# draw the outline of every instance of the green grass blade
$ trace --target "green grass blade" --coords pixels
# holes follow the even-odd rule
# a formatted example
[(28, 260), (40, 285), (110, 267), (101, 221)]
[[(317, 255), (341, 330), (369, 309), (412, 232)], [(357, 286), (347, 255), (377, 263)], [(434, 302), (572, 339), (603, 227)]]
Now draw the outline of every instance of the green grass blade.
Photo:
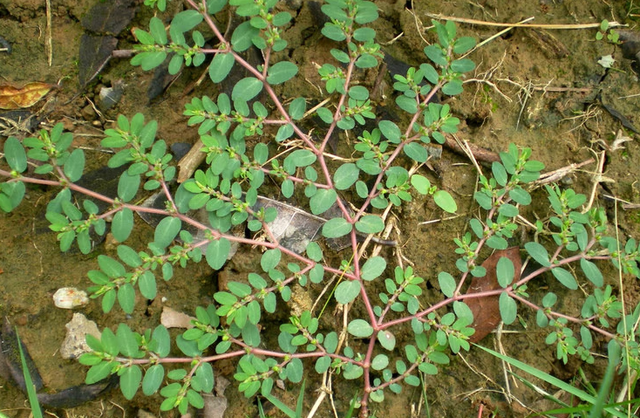
[[(596, 405), (597, 399), (586, 392), (575, 387), (557, 378), (518, 360), (501, 354), (488, 348), (474, 344), (477, 347), (510, 364), (513, 366), (542, 380), (577, 397), (583, 401), (592, 405)], [(627, 418), (626, 414), (614, 408), (608, 407), (603, 407), (607, 412), (617, 417), (623, 418)]]
[(298, 397), (296, 408), (296, 417), (301, 418), (302, 418), (303, 414), (303, 412), (305, 389), (306, 380), (304, 380), (301, 387), (299, 396)]
[(270, 394), (269, 395), (265, 397), (268, 401), (272, 403), (275, 407), (281, 411), (290, 418), (298, 418), (295, 411), (294, 411), (281, 401), (277, 398)]
[(349, 405), (349, 409), (346, 415), (345, 414), (345, 418), (352, 418), (355, 408), (358, 402), (358, 398), (359, 394), (357, 392), (354, 397), (351, 400)]
[(610, 389), (615, 373), (616, 368), (619, 363), (620, 357), (620, 347), (616, 341), (610, 341), (608, 348), (609, 360), (596, 402), (589, 416), (591, 418), (597, 418), (601, 416), (604, 405), (610, 394)]
[(20, 356), (25, 384), (26, 389), (30, 405), (34, 418), (42, 418), (43, 416), (40, 404), (39, 403), (36, 392), (35, 387), (32, 380), (24, 353), (22, 348), (22, 344), (19, 336), (17, 328), (15, 328), (15, 332)]

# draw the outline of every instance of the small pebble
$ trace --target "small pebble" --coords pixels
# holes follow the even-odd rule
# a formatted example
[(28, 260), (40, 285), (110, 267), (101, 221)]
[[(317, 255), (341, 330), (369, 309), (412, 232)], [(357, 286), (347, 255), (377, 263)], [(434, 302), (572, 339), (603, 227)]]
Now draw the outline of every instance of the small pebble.
[(86, 305), (89, 301), (86, 292), (79, 290), (75, 288), (71, 288), (65, 287), (57, 290), (53, 297), (54, 303), (56, 307), (64, 309), (74, 309), (74, 308)]
[(88, 320), (85, 316), (80, 313), (74, 313), (72, 320), (64, 326), (67, 328), (67, 335), (60, 348), (60, 354), (63, 359), (77, 359), (83, 354), (92, 351), (86, 342), (86, 335), (89, 334), (99, 339), (101, 338), (101, 334), (95, 322)]

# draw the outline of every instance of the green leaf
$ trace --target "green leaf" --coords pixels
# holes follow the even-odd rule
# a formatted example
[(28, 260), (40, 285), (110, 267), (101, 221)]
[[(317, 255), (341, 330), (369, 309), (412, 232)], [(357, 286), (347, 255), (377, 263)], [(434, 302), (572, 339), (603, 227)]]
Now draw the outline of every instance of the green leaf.
[(167, 35), (165, 30), (164, 23), (158, 18), (154, 16), (150, 19), (149, 24), (149, 30), (156, 44), (161, 45), (165, 45), (167, 42)]
[(168, 331), (163, 325), (158, 325), (154, 330), (152, 334), (152, 339), (157, 342), (157, 347), (154, 351), (161, 357), (165, 357), (169, 354), (170, 350), (170, 336)]
[(98, 382), (108, 377), (111, 373), (113, 366), (112, 362), (103, 361), (91, 367), (88, 371), (85, 379), (85, 383), (90, 385)]
[(118, 257), (127, 265), (134, 268), (139, 266), (143, 263), (137, 252), (130, 247), (123, 245), (118, 245), (117, 250)]
[(505, 292), (500, 294), (499, 301), (499, 308), (502, 320), (506, 325), (510, 324), (514, 322), (517, 316), (517, 306), (516, 301)]
[(513, 262), (509, 258), (505, 257), (501, 257), (498, 262), (496, 268), (496, 274), (498, 282), (502, 288), (508, 287), (513, 281), (515, 273)]
[(423, 163), (427, 161), (428, 153), (426, 149), (419, 143), (415, 142), (408, 143), (403, 149), (404, 153), (411, 159), (419, 163)]
[(508, 241), (505, 239), (496, 235), (493, 235), (487, 239), (486, 244), (489, 247), (494, 249), (503, 250), (508, 248)]
[[(145, 273), (141, 275), (138, 281), (138, 286), (143, 297), (149, 300), (153, 300), (157, 295), (157, 289), (156, 282), (154, 274), (147, 270)], [(171, 264), (166, 264), (162, 267), (171, 266)]]
[(282, 125), (278, 130), (275, 138), (276, 142), (281, 142), (289, 138), (293, 135), (294, 131), (293, 125), (289, 124), (285, 124), (287, 125)]
[(433, 196), (435, 204), (445, 211), (449, 213), (455, 213), (457, 210), (457, 205), (455, 201), (451, 195), (447, 192), (443, 190), (438, 190)]
[[(166, 263), (162, 265), (162, 276), (165, 281), (166, 281), (170, 280), (173, 276), (173, 268), (172, 264), (168, 263)], [(155, 287), (155, 284), (152, 285)]]
[(119, 350), (117, 338), (115, 334), (109, 329), (107, 328), (103, 330), (101, 337), (101, 343), (104, 348), (104, 352), (109, 354), (113, 356), (117, 356), (119, 354)]
[(334, 218), (327, 221), (323, 226), (322, 231), (322, 235), (327, 238), (338, 238), (343, 236), (351, 232), (353, 226), (349, 223), (343, 218)]
[(213, 369), (210, 363), (201, 363), (196, 372), (195, 378), (200, 382), (200, 390), (204, 393), (210, 393), (213, 389), (215, 381)]
[(189, 31), (197, 26), (203, 19), (203, 15), (199, 11), (195, 10), (186, 10), (176, 14), (171, 23), (171, 32), (172, 38), (176, 39), (174, 35), (177, 32), (183, 33)]
[(315, 242), (311, 242), (307, 245), (306, 249), (307, 255), (311, 260), (318, 262), (322, 260), (323, 256), (322, 250), (321, 249), (319, 245)]
[(363, 280), (369, 281), (373, 280), (378, 277), (383, 273), (386, 268), (387, 264), (384, 258), (379, 256), (375, 256), (367, 260), (361, 268), (361, 276)]
[(393, 143), (400, 143), (401, 139), (401, 132), (397, 125), (393, 122), (388, 120), (381, 120), (378, 124), (379, 129), (383, 136)]
[(363, 86), (357, 85), (351, 87), (350, 88), (348, 92), (349, 97), (356, 100), (363, 101), (367, 100), (369, 97), (369, 92), (367, 88)]
[(286, 373), (288, 380), (294, 383), (298, 383), (302, 381), (304, 369), (302, 362), (299, 358), (294, 358), (286, 365)]
[(377, 335), (378, 340), (380, 343), (386, 350), (391, 351), (395, 348), (396, 343), (396, 339), (394, 335), (390, 331), (384, 330), (380, 330)]
[(586, 277), (597, 287), (603, 287), (603, 276), (597, 266), (592, 262), (583, 258), (580, 261), (580, 265)]
[(129, 236), (132, 230), (134, 225), (133, 212), (128, 208), (123, 208), (118, 212), (114, 215), (111, 227), (111, 232), (114, 238), (119, 242), (124, 242)]
[(362, 319), (355, 319), (350, 322), (347, 327), (347, 331), (352, 335), (356, 337), (363, 338), (370, 337), (373, 333), (374, 329), (368, 322)]
[(311, 198), (309, 202), (310, 207), (311, 211), (314, 215), (319, 215), (323, 213), (329, 209), (336, 202), (337, 196), (335, 189), (319, 189)]
[(509, 191), (509, 196), (517, 203), (523, 205), (528, 205), (530, 204), (532, 200), (530, 194), (525, 190), (520, 187), (517, 187)]
[(210, 242), (207, 248), (206, 253), (206, 259), (209, 266), (215, 270), (220, 270), (227, 260), (231, 247), (229, 240), (225, 238), (221, 237), (220, 239)]
[(293, 194), (295, 186), (294, 185), (293, 181), (289, 179), (285, 179), (287, 180), (284, 180), (281, 186), (282, 193), (285, 198), (290, 198)]
[(78, 181), (81, 177), (83, 173), (85, 165), (85, 158), (84, 153), (82, 149), (75, 149), (69, 156), (64, 165), (63, 170), (69, 181), (74, 182)]
[[(326, 23), (322, 29), (321, 32), (324, 36), (334, 41), (340, 42), (346, 39), (344, 32), (339, 26), (331, 23)], [(323, 12), (325, 8), (323, 5)]]
[(463, 92), (462, 82), (458, 80), (452, 80), (444, 85), (441, 90), (445, 95), (452, 96), (457, 95)]
[(114, 259), (104, 255), (98, 255), (98, 263), (100, 268), (109, 278), (113, 279), (117, 279), (122, 277), (125, 275), (126, 271), (123, 265)]
[(369, 54), (361, 54), (356, 61), (356, 67), (361, 68), (373, 68), (378, 66), (378, 60), (373, 55)]
[(125, 203), (133, 199), (137, 193), (140, 183), (140, 175), (132, 175), (125, 171), (120, 176), (118, 187), (118, 195)]
[(262, 91), (263, 87), (263, 82), (254, 77), (245, 77), (236, 83), (232, 91), (232, 100), (234, 101), (238, 100), (246, 102), (249, 101), (255, 97)]
[(161, 385), (163, 381), (164, 377), (164, 368), (162, 364), (155, 364), (148, 368), (142, 380), (142, 390), (145, 395), (148, 396), (152, 395), (157, 392)]
[(556, 267), (551, 270), (554, 276), (560, 283), (566, 287), (571, 290), (575, 290), (579, 287), (572, 273), (560, 267)]
[(374, 29), (366, 27), (361, 27), (357, 29), (356, 29), (353, 34), (354, 39), (360, 42), (363, 42), (372, 41), (375, 39), (376, 33)]
[(282, 26), (286, 24), (290, 21), (292, 17), (290, 13), (286, 12), (279, 12), (273, 17), (272, 24), (275, 26)]
[(102, 299), (102, 303), (101, 306), (103, 310), (104, 313), (109, 313), (113, 307), (115, 303), (116, 299), (116, 292), (113, 288), (105, 293)]
[(217, 53), (213, 59), (209, 67), (209, 77), (213, 83), (219, 83), (223, 81), (228, 75), (231, 71), (235, 62), (234, 57), (232, 53)]
[(376, 215), (365, 215), (359, 220), (355, 224), (356, 229), (360, 232), (366, 234), (373, 234), (381, 232), (384, 228), (384, 223), (380, 216)]
[(2, 192), (0, 195), (0, 208), (6, 212), (10, 212), (18, 206), (21, 202), (24, 197), (26, 190), (24, 182), (6, 183), (0, 183), (0, 189)]
[(250, 48), (253, 44), (252, 39), (260, 34), (260, 30), (256, 28), (251, 25), (250, 21), (245, 21), (238, 26), (234, 31), (231, 38), (231, 42), (233, 50), (237, 52), (241, 52), (246, 50)]
[(283, 83), (289, 80), (295, 76), (298, 72), (298, 67), (294, 63), (287, 61), (281, 61), (271, 66), (268, 70), (268, 74), (266, 79), (269, 84), (275, 85)]
[(154, 234), (154, 243), (161, 248), (165, 248), (171, 244), (180, 231), (182, 227), (182, 223), (180, 219), (176, 217), (169, 216), (162, 219), (156, 227)]
[(131, 61), (131, 65), (135, 66), (139, 65), (144, 71), (148, 71), (153, 69), (157, 67), (163, 63), (167, 56), (167, 53), (163, 51), (152, 51), (148, 52), (143, 52), (138, 54), (133, 57)]
[(454, 312), (460, 320), (466, 321), (466, 324), (470, 324), (473, 323), (474, 316), (473, 313), (466, 303), (458, 301), (454, 301), (453, 306)]
[(527, 242), (524, 246), (530, 256), (537, 262), (541, 265), (545, 267), (550, 266), (549, 255), (545, 248), (540, 244), (536, 242)]
[(430, 181), (424, 176), (415, 174), (416, 175), (412, 175), (410, 180), (411, 184), (416, 190), (419, 193), (423, 195), (427, 195), (431, 187)]
[(136, 365), (133, 365), (124, 369), (120, 373), (120, 385), (122, 393), (127, 400), (131, 400), (135, 395), (142, 380), (142, 373), (140, 367)]
[(331, 364), (331, 357), (329, 356), (325, 356), (318, 358), (318, 359), (315, 364), (315, 371), (320, 374), (326, 372), (329, 368)]
[(349, 188), (358, 180), (360, 172), (358, 168), (355, 164), (351, 163), (347, 163), (340, 166), (335, 172), (333, 176), (334, 184), (335, 188), (339, 190), (345, 190)]
[(374, 357), (374, 358), (371, 363), (371, 365), (372, 369), (377, 370), (382, 370), (386, 368), (389, 364), (389, 360), (387, 355), (383, 354), (379, 354)]
[(519, 212), (519, 211), (517, 207), (509, 203), (503, 203), (498, 209), (498, 213), (503, 216), (510, 218), (512, 218), (518, 216)]
[(446, 272), (440, 272), (438, 276), (438, 280), (441, 290), (446, 297), (452, 297), (456, 288), (456, 282), (452, 275)]
[(281, 257), (281, 251), (278, 249), (271, 249), (266, 251), (265, 251), (261, 258), (261, 266), (264, 272), (268, 272), (276, 267), (280, 263)]
[(347, 304), (353, 301), (360, 294), (361, 288), (360, 283), (355, 280), (348, 280), (340, 283), (337, 287), (334, 294), (337, 301), (342, 304)]
[(129, 314), (133, 313), (135, 305), (135, 291), (133, 287), (130, 283), (126, 283), (118, 288), (117, 294), (117, 298), (118, 302), (125, 313)]
[(475, 46), (476, 42), (474, 38), (468, 37), (461, 37), (454, 42), (453, 48), (453, 52), (458, 55), (462, 55), (469, 51)]
[(468, 59), (459, 59), (461, 60), (456, 60), (451, 63), (451, 65), (450, 69), (455, 72), (462, 73), (471, 71), (475, 68), (475, 64), (472, 60)]
[(283, 163), (284, 168), (289, 172), (293, 173), (297, 167), (305, 167), (310, 165), (314, 163), (317, 158), (315, 154), (309, 150), (303, 149), (298, 150), (294, 151), (286, 157)]
[(506, 171), (504, 166), (499, 162), (493, 162), (492, 165), (492, 170), (494, 178), (499, 185), (503, 187), (507, 185), (508, 179), (508, 175)]
[(11, 169), (21, 173), (27, 168), (27, 156), (24, 148), (21, 142), (17, 138), (10, 136), (6, 141), (4, 147), (4, 157)]
[(321, 264), (316, 264), (309, 272), (309, 279), (310, 279), (312, 283), (317, 283), (315, 284), (322, 282), (322, 281), (324, 277), (324, 269)]
[(363, 2), (358, 3), (357, 12), (355, 18), (355, 22), (361, 25), (373, 22), (378, 18), (378, 14), (377, 7), (374, 3), (369, 1)]
[(289, 106), (289, 113), (290, 117), (294, 120), (298, 120), (302, 118), (306, 111), (306, 100), (302, 97), (298, 97), (291, 102)]

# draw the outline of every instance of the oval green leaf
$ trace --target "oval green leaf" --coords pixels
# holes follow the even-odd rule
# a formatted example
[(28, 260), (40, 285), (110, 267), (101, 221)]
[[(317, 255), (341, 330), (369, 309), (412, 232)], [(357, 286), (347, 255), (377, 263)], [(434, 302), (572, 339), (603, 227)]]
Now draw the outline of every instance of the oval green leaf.
[(155, 228), (154, 237), (154, 241), (159, 247), (164, 248), (170, 245), (180, 231), (182, 226), (182, 223), (180, 219), (176, 217), (164, 217)]
[(254, 77), (246, 77), (241, 80), (234, 85), (232, 92), (232, 100), (238, 100), (247, 102), (255, 97), (262, 91), (263, 87), (263, 82)]
[(213, 83), (219, 83), (223, 81), (228, 75), (232, 69), (235, 62), (234, 57), (232, 53), (218, 53), (213, 59), (209, 67), (209, 77)]
[(298, 72), (298, 67), (294, 63), (287, 61), (282, 61), (275, 64), (268, 69), (268, 74), (266, 79), (269, 84), (275, 85), (283, 83), (289, 80), (295, 76)]
[(356, 337), (363, 338), (370, 337), (373, 333), (374, 329), (368, 322), (362, 319), (355, 319), (349, 323), (347, 327), (347, 331), (352, 335)]
[(343, 236), (351, 232), (353, 226), (349, 223), (343, 218), (333, 218), (326, 222), (323, 226), (322, 231), (322, 235), (327, 238), (338, 238)]
[(209, 244), (206, 251), (206, 258), (207, 262), (213, 269), (218, 270), (224, 265), (227, 260), (230, 250), (231, 246), (229, 241), (225, 238), (221, 238), (217, 240), (210, 243)]
[(337, 287), (335, 291), (335, 297), (338, 302), (342, 304), (347, 304), (353, 301), (360, 293), (361, 287), (359, 282), (354, 280), (348, 280), (340, 283)]

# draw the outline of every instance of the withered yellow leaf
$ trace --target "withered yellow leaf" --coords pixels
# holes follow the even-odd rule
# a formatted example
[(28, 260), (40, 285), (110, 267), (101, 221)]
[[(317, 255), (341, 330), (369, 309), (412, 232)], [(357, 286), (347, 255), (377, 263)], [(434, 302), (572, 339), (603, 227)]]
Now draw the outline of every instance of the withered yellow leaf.
[(21, 88), (17, 88), (7, 85), (0, 85), (0, 109), (10, 110), (31, 107), (44, 97), (55, 85), (39, 82), (32, 82), (25, 85)]

